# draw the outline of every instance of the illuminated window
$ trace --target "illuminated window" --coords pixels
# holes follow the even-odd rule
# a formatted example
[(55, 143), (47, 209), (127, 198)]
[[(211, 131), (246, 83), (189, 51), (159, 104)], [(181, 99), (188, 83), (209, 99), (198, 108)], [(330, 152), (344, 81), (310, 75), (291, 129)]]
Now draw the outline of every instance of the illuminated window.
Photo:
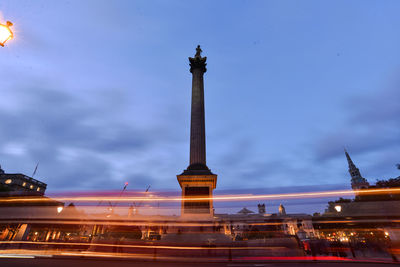
[(40, 187), (39, 186), (36, 190), (36, 191), (40, 191)]
[(22, 186), (26, 186), (26, 182), (23, 182)]
[(6, 181), (5, 179), (5, 184), (9, 184), (13, 182), (12, 181), (11, 179), (7, 179)]
[(32, 185), (31, 184), (29, 188), (32, 189), (35, 187)]

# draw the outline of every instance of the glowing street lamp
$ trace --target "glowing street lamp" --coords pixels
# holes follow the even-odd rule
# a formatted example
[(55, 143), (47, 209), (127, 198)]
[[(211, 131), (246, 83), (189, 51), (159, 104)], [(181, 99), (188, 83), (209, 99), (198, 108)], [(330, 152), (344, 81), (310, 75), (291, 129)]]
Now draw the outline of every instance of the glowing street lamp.
[(340, 205), (338, 205), (334, 207), (337, 212), (341, 212), (342, 208)]
[(2, 24), (0, 24), (0, 46), (4, 47), (5, 43), (9, 40), (13, 38), (13, 33), (10, 28), (13, 24), (9, 21), (8, 22), (7, 20), (6, 25)]
[(58, 207), (57, 208), (57, 212), (60, 213), (62, 212), (63, 208), (64, 207), (60, 206)]

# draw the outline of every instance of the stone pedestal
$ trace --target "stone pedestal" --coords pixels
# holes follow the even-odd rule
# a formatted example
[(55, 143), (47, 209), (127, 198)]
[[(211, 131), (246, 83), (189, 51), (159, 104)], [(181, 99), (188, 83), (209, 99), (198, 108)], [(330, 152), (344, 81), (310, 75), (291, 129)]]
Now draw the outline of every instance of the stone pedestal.
[(213, 206), (213, 202), (212, 198), (213, 194), (213, 191), (216, 187), (217, 175), (213, 174), (203, 175), (188, 175), (182, 174), (177, 176), (178, 181), (182, 189), (182, 193), (181, 216), (190, 216), (194, 219), (204, 217), (211, 217), (214, 215)]

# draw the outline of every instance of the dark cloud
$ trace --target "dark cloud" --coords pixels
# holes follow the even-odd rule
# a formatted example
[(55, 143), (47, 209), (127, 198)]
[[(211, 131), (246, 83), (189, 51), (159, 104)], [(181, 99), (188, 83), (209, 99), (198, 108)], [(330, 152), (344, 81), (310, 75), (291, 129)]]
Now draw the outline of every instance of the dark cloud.
[[(41, 161), (37, 177), (47, 183), (52, 190), (63, 189), (78, 189), (82, 190), (108, 188), (117, 188), (126, 180), (132, 180), (137, 186), (142, 187), (150, 183), (157, 183), (153, 172), (163, 168), (163, 164), (153, 164), (154, 168), (148, 171), (149, 164), (143, 164), (143, 161), (152, 162), (148, 155), (152, 153), (153, 147), (161, 146), (165, 143), (177, 142), (176, 136), (171, 133), (172, 129), (161, 126), (143, 126), (127, 123), (119, 114), (121, 107), (110, 106), (113, 102), (103, 98), (97, 98), (94, 94), (89, 102), (82, 95), (76, 96), (66, 90), (53, 89), (47, 85), (16, 85), (8, 90), (9, 95), (19, 95), (14, 108), (0, 107), (0, 120), (2, 124), (0, 135), (2, 148), (0, 153), (1, 163), (4, 168), (16, 172), (24, 172), (29, 175), (28, 166), (32, 166), (32, 171), (37, 161)], [(124, 97), (118, 96), (119, 92), (114, 90), (114, 95), (116, 99)]]
[[(343, 166), (343, 170), (347, 168), (342, 148), (346, 147), (356, 164), (360, 169), (363, 176), (373, 183), (378, 179), (386, 179), (398, 176), (398, 172), (395, 167), (396, 163), (400, 162), (400, 123), (400, 105), (397, 104), (400, 97), (400, 80), (396, 82), (384, 89), (368, 94), (355, 96), (345, 103), (345, 110), (347, 114), (347, 119), (338, 127), (332, 128), (330, 133), (323, 135), (316, 142), (314, 148), (316, 165), (329, 166), (329, 164), (334, 162), (339, 163), (338, 159), (342, 158)], [(348, 173), (344, 174), (348, 177)]]
[(339, 127), (335, 129), (331, 129), (331, 132), (320, 138), (316, 144), (315, 149), (317, 160), (328, 160), (343, 154), (343, 147), (347, 147), (353, 154), (360, 154), (383, 150), (389, 148), (399, 147), (400, 143), (400, 128), (398, 127), (400, 122), (400, 105), (397, 103), (400, 98), (400, 81), (390, 87), (368, 95), (360, 96), (354, 96), (351, 100), (346, 102), (347, 120)]

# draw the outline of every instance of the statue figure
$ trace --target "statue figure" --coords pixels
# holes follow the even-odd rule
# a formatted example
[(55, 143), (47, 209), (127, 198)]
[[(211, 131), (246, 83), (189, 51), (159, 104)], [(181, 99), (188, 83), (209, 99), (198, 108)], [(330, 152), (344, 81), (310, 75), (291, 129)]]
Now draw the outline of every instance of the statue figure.
[(197, 58), (201, 58), (201, 53), (202, 51), (199, 44), (196, 49), (196, 52), (195, 57)]
[(192, 70), (196, 68), (200, 68), (203, 72), (206, 72), (206, 63), (207, 57), (203, 57), (201, 56), (202, 50), (200, 47), (200, 45), (198, 45), (196, 49), (196, 53), (194, 57), (189, 57), (190, 65), (190, 72), (192, 72)]

